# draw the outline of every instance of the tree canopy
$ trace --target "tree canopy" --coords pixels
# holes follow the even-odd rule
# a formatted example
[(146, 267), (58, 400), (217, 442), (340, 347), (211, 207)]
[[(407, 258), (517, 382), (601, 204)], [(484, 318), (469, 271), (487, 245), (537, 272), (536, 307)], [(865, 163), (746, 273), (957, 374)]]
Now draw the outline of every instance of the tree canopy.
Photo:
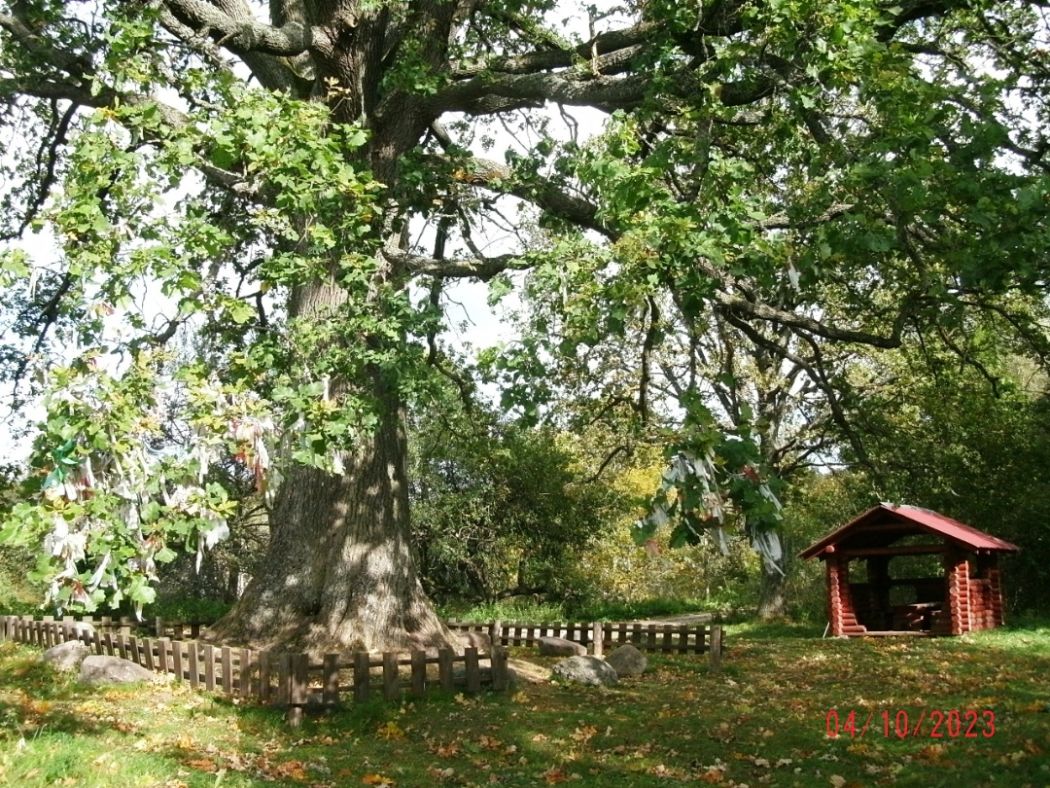
[[(223, 537), (237, 501), (212, 470), (224, 455), (237, 458), (258, 489), (273, 493), (270, 550), (241, 601), (218, 628), (219, 636), (255, 643), (293, 642), (315, 650), (446, 643), (448, 636), (421, 591), (411, 555), (404, 413), (432, 401), (442, 379), (472, 385), (446, 332), (447, 286), (458, 279), (489, 280), (494, 297), (521, 283), (545, 310), (519, 343), (479, 359), (481, 371), (505, 383), (504, 404), (537, 416), (569, 363), (585, 371), (592, 351), (611, 341), (639, 360), (626, 407), (645, 424), (661, 377), (682, 427), (673, 437), (662, 512), (678, 518), (682, 539), (695, 539), (733, 508), (759, 534), (776, 526), (778, 513), (749, 423), (728, 437), (716, 424), (698, 358), (716, 322), (799, 369), (841, 415), (836, 347), (892, 348), (934, 326), (949, 347), (972, 310), (998, 310), (1021, 338), (1043, 336), (1037, 324), (1003, 296), (1039, 296), (1047, 275), (1047, 31), (1041, 3), (871, 0), (684, 3), (653, 0), (595, 6), (545, 0), (270, 0), (160, 0), (137, 2), (27, 0), (1, 4), (0, 86), (7, 136), (3, 211), (4, 371), (21, 398), (42, 395), (48, 409), (34, 446), (38, 497), (17, 507), (5, 531), (26, 540), (45, 538), (52, 602), (64, 606), (149, 602), (154, 569), (180, 543), (199, 551)], [(511, 210), (523, 243), (485, 254), (494, 223)], [(600, 134), (580, 135), (573, 107), (606, 114)], [(653, 364), (670, 335), (685, 341), (665, 370)], [(27, 231), (54, 243), (27, 254)]]

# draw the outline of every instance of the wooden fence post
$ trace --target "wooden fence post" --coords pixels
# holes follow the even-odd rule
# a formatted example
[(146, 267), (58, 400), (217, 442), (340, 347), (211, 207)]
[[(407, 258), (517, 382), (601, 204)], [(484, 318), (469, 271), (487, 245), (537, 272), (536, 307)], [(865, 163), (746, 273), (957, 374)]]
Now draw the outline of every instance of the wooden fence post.
[(175, 640), (171, 642), (173, 653), (173, 671), (177, 681), (182, 682), (187, 678), (184, 671), (183, 654), (183, 650), (184, 642), (179, 640)]
[(138, 639), (136, 636), (129, 636), (127, 639), (127, 659), (128, 659), (136, 664), (140, 664), (140, 659)]
[(508, 656), (507, 650), (502, 647), (495, 647), (490, 654), (490, 666), (494, 691), (504, 691), (508, 689), (509, 685)]
[(384, 697), (388, 700), (396, 700), (400, 698), (399, 675), (397, 660), (397, 654), (394, 652), (384, 652), (382, 656), (383, 662), (383, 681)]
[(454, 677), (453, 666), (454, 654), (452, 650), (447, 648), (443, 648), (438, 650), (439, 679), (441, 687), (445, 690), (450, 691), (454, 689)]
[(475, 694), (481, 690), (480, 669), (477, 648), (467, 648), (464, 652), (466, 679), (466, 689), (468, 693)]
[(225, 695), (232, 696), (234, 688), (232, 662), (232, 652), (229, 647), (223, 646), (220, 653), (221, 657), (222, 683), (222, 688)]
[(216, 687), (215, 666), (215, 658), (213, 645), (205, 644), (202, 650), (202, 655), (204, 660), (205, 688), (209, 691), (214, 691)]
[(291, 699), (292, 667), (292, 655), (288, 653), (278, 655), (278, 683), (276, 701), (277, 705), (286, 705), (290, 703)]
[[(165, 637), (160, 637), (157, 642), (157, 659), (161, 672), (168, 674), (176, 674), (173, 663), (169, 668), (169, 653), (171, 650), (171, 641)], [(177, 677), (180, 682), (182, 677)]]
[(309, 683), (308, 668), (308, 655), (304, 654), (288, 655), (291, 663), (289, 695), (289, 706), (286, 719), (290, 727), (300, 727), (303, 718), (305, 706), (308, 700), (308, 687)]
[(259, 670), (260, 674), (259, 683), (259, 698), (264, 703), (271, 703), (271, 655), (269, 651), (265, 651), (259, 654)]
[(722, 636), (723, 634), (721, 625), (712, 625), (710, 632), (710, 653), (709, 655), (711, 672), (716, 673), (721, 672), (722, 652)]
[(370, 655), (366, 652), (358, 651), (354, 653), (354, 672), (353, 697), (355, 702), (363, 702), (368, 700), (370, 689)]
[[(426, 652), (417, 650), (410, 653), (411, 669), (411, 693), (417, 697), (421, 697), (425, 694), (426, 686)], [(499, 646), (493, 646), (495, 650)]]
[(322, 702), (327, 706), (335, 706), (339, 704), (339, 654), (326, 654), (323, 659), (322, 686)]
[(186, 641), (190, 686), (194, 689), (199, 688), (200, 679), (198, 659), (198, 644), (194, 641)]
[(592, 651), (593, 655), (600, 658), (604, 653), (604, 630), (602, 622), (598, 621), (594, 621), (591, 625), (591, 631)]
[(252, 694), (252, 666), (253, 654), (248, 648), (241, 648), (238, 650), (239, 658), (238, 693), (241, 698), (249, 698)]
[(502, 645), (502, 635), (503, 629), (501, 621), (497, 619), (492, 622), (489, 628), (490, 644), (493, 648)]

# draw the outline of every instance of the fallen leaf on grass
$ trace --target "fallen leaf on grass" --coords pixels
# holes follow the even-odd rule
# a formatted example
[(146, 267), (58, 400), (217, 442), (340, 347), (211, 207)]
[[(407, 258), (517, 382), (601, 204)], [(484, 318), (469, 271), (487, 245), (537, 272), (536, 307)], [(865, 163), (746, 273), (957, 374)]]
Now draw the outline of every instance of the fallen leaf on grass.
[(201, 771), (212, 772), (217, 771), (217, 766), (215, 762), (210, 759), (194, 759), (185, 762), (186, 765), (190, 767)]
[(361, 782), (366, 785), (387, 786), (392, 786), (396, 783), (390, 778), (381, 774), (375, 773), (371, 773), (362, 777)]
[(451, 742), (446, 745), (439, 744), (431, 749), (438, 757), (447, 758), (457, 755), (460, 751), (460, 745), (456, 742)]
[(376, 734), (381, 738), (388, 740), (399, 740), (405, 738), (405, 731), (399, 727), (396, 723), (390, 721), (379, 727)]
[(578, 742), (585, 743), (595, 736), (598, 732), (596, 727), (589, 725), (584, 725), (576, 727), (571, 736), (572, 739)]
[(920, 749), (916, 755), (916, 759), (927, 762), (935, 762), (941, 760), (945, 755), (948, 749), (942, 744), (930, 744)]
[(272, 773), (277, 776), (288, 778), (295, 781), (300, 782), (308, 780), (309, 776), (302, 761), (294, 760), (278, 764), (272, 769)]
[(569, 776), (561, 769), (557, 767), (552, 767), (542, 774), (544, 781), (548, 784), (556, 784), (566, 782), (569, 780)]

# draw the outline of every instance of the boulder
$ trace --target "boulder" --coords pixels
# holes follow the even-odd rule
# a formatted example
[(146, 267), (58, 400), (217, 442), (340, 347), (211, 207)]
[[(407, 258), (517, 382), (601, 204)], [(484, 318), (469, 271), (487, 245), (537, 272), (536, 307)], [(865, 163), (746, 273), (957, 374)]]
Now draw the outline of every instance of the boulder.
[(57, 670), (67, 672), (73, 672), (78, 670), (85, 658), (91, 654), (91, 650), (87, 645), (75, 640), (61, 643), (46, 650), (42, 656), (42, 661), (50, 665)]
[(89, 622), (81, 621), (75, 621), (70, 623), (71, 630), (74, 637), (80, 638), (86, 635), (89, 637), (93, 636), (95, 632), (93, 625)]
[(122, 683), (130, 683), (146, 681), (163, 681), (169, 677), (154, 673), (133, 662), (113, 656), (95, 655), (86, 657), (82, 662), (80, 668), (80, 681), (89, 684)]
[(526, 660), (512, 658), (508, 660), (508, 664), (511, 675), (511, 680), (512, 686), (521, 683), (537, 684), (548, 682), (551, 678), (551, 669)]
[(586, 655), (587, 651), (586, 647), (580, 644), (562, 638), (549, 636), (539, 638), (538, 641), (539, 652), (541, 656), (571, 656)]
[(476, 648), (481, 653), (489, 653), (491, 650), (491, 639), (488, 633), (469, 631), (471, 632), (461, 632), (457, 633), (464, 646)]
[(554, 665), (552, 669), (552, 678), (565, 681), (595, 686), (604, 686), (616, 683), (618, 679), (617, 673), (606, 661), (594, 656), (586, 655), (582, 656), (573, 656), (563, 660)]
[(638, 649), (631, 644), (626, 644), (609, 653), (604, 659), (613, 667), (619, 677), (634, 676), (641, 675), (647, 669), (647, 657)]

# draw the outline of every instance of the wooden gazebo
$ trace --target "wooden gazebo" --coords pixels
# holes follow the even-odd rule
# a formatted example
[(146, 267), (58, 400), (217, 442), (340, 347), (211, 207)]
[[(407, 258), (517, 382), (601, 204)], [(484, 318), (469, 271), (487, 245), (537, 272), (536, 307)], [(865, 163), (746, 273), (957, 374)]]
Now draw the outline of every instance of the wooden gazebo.
[[(927, 509), (909, 506), (882, 504), (871, 509), (821, 539), (799, 555), (804, 558), (817, 557), (825, 561), (826, 569), (830, 635), (837, 636), (892, 635), (902, 634), (955, 635), (997, 627), (1003, 624), (1003, 593), (998, 558), (1001, 553), (1019, 551), (1017, 546)], [(910, 558), (895, 562), (896, 557), (941, 555), (940, 577), (900, 576), (899, 564), (920, 563)], [(851, 563), (854, 570), (855, 581), (851, 581)]]

